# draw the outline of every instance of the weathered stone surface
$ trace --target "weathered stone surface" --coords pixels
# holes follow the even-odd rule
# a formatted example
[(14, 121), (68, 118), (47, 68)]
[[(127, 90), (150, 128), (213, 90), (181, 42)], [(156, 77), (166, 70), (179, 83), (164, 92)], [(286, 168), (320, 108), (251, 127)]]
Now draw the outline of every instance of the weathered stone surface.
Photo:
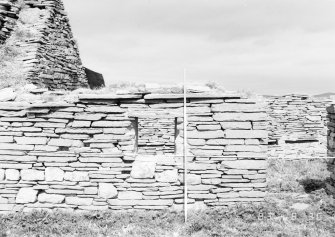
[(18, 193), (16, 199), (16, 203), (23, 204), (29, 203), (33, 203), (36, 202), (37, 198), (38, 190), (35, 190), (31, 188), (21, 188)]
[(153, 178), (154, 176), (156, 167), (157, 159), (154, 157), (142, 157), (140, 156), (136, 158), (131, 170), (131, 177), (136, 179), (137, 177), (138, 179)]
[(38, 201), (41, 203), (47, 203), (58, 204), (62, 203), (65, 199), (65, 196), (61, 195), (53, 194), (49, 194), (43, 193), (39, 195), (38, 196)]
[(99, 183), (99, 197), (101, 198), (108, 199), (112, 198), (116, 198), (118, 194), (118, 192), (114, 185), (109, 183)]
[(6, 169), (5, 173), (6, 179), (6, 180), (15, 181), (19, 180), (20, 178), (20, 172), (18, 170), (14, 169)]
[(241, 129), (252, 129), (252, 123), (250, 122), (221, 122), (220, 124), (222, 128), (222, 129), (226, 130), (227, 129), (232, 129), (236, 130)]
[(251, 170), (256, 169), (256, 170), (261, 169), (265, 169), (267, 168), (267, 164), (266, 160), (237, 160), (233, 161), (222, 161), (221, 166), (221, 168), (236, 169), (247, 169)]
[(55, 167), (47, 167), (45, 170), (45, 180), (48, 181), (63, 181), (64, 177), (64, 173), (65, 174), (63, 170), (59, 168)]
[(158, 182), (165, 182), (170, 183), (177, 182), (178, 180), (178, 170), (176, 169), (172, 170), (170, 170), (164, 171), (160, 173), (156, 173), (155, 177)]
[[(201, 176), (199, 175), (191, 174), (187, 174), (187, 184), (190, 185), (196, 185), (201, 184)], [(183, 185), (184, 183), (184, 175), (182, 174), (180, 175), (179, 176), (179, 180)]]
[(89, 128), (91, 124), (91, 122), (89, 121), (75, 120), (74, 122), (73, 120), (72, 127), (77, 128)]
[(264, 112), (265, 110), (265, 106), (263, 106), (263, 107), (258, 104), (253, 104), (235, 103), (224, 103), (220, 104), (213, 104), (211, 108), (212, 112)]
[(245, 139), (251, 138), (255, 138), (266, 139), (268, 135), (268, 132), (265, 130), (227, 130), (225, 131), (226, 135), (226, 138), (247, 138)]
[(43, 171), (33, 170), (27, 169), (29, 170), (22, 170), (21, 173), (21, 179), (25, 181), (43, 181), (44, 179), (44, 173)]
[(100, 127), (104, 128), (115, 127), (127, 127), (131, 125), (130, 121), (95, 121), (97, 122), (93, 122), (91, 126), (94, 127)]
[(267, 119), (267, 115), (264, 113), (215, 113), (213, 116), (214, 120), (217, 121), (223, 122), (224, 121), (266, 121)]
[(118, 199), (123, 200), (131, 200), (142, 199), (142, 195), (143, 196), (141, 192), (129, 191), (125, 191), (123, 192), (119, 192), (118, 195)]
[(13, 101), (15, 99), (17, 95), (12, 88), (5, 88), (0, 90), (0, 102)]
[(35, 137), (37, 138), (29, 137), (15, 137), (15, 140), (17, 144), (24, 145), (44, 145), (46, 144), (48, 139), (45, 137)]
[(85, 181), (89, 181), (89, 173), (87, 172), (73, 171), (75, 172), (66, 172), (64, 176), (64, 179), (67, 180), (75, 182)]
[(92, 204), (93, 200), (93, 198), (86, 198), (70, 197), (66, 197), (65, 199), (65, 203), (69, 205), (84, 206), (90, 206)]
[(174, 203), (173, 202), (172, 200), (125, 200), (109, 199), (108, 202), (110, 205), (115, 206), (133, 206), (137, 205), (146, 206), (170, 206)]
[(0, 181), (4, 180), (5, 178), (5, 170), (4, 169), (0, 169)]
[(188, 138), (199, 139), (209, 139), (224, 138), (225, 136), (225, 132), (221, 130), (217, 130), (219, 131), (189, 131), (187, 135)]

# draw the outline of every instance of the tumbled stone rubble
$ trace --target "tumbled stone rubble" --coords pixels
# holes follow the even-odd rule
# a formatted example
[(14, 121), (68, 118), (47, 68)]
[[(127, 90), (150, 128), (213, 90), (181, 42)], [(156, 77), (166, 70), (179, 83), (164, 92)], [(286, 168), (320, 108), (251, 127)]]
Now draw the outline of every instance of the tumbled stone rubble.
[[(329, 121), (328, 124), (328, 138), (327, 136), (328, 142), (328, 156), (331, 157), (335, 157), (335, 105), (332, 105), (327, 108)], [(334, 198), (335, 196), (335, 158), (329, 158), (328, 161), (328, 166), (329, 170), (331, 173), (330, 181), (327, 185), (329, 192), (333, 194)]]
[[(131, 209), (152, 209), (181, 208), (184, 201), (183, 197), (184, 169), (181, 153), (183, 145), (183, 112), (182, 95), (176, 94), (163, 95), (155, 94), (108, 95), (81, 94), (62, 101), (38, 103), (29, 103), (24, 101), (0, 102), (0, 212), (39, 209), (84, 210)], [(188, 201), (191, 206), (224, 206), (242, 202), (263, 202), (266, 191), (266, 173), (267, 117), (264, 104), (237, 95), (213, 94), (189, 94), (187, 99), (188, 129)], [(147, 138), (152, 135), (152, 139)]]

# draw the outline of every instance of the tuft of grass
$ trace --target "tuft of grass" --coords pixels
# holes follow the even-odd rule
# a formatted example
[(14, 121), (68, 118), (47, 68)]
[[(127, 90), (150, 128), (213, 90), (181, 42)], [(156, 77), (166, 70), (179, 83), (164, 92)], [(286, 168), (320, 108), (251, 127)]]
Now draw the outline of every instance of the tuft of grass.
[(268, 162), (268, 175), (267, 179), (270, 192), (295, 192), (304, 193), (305, 191), (310, 192), (324, 187), (327, 180), (330, 176), (330, 172), (327, 170), (327, 166), (326, 159), (310, 159), (296, 160), (274, 159), (270, 159)]

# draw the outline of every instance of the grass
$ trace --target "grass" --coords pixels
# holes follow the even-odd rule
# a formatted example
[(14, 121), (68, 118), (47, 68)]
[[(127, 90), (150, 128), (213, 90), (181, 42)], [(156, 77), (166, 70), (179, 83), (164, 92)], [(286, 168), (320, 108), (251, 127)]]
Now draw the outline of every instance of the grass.
[[(142, 237), (157, 236), (190, 236), (194, 237), (243, 236), (274, 236), (278, 237), (295, 236), (299, 237), (306, 236), (312, 237), (316, 236), (325, 237), (335, 236), (335, 206), (334, 199), (326, 194), (323, 184), (329, 176), (326, 166), (325, 160), (296, 161), (270, 160), (269, 169), (269, 185), (270, 191), (265, 203), (257, 205), (256, 204), (240, 205), (233, 207), (190, 211), (187, 225), (183, 223), (183, 217), (182, 213), (170, 211), (140, 211), (126, 212), (114, 211), (79, 214), (57, 212), (51, 213), (45, 212), (19, 213), (0, 216), (0, 236), (126, 236)], [(296, 210), (291, 206), (296, 203), (304, 203), (310, 205), (304, 210)]]

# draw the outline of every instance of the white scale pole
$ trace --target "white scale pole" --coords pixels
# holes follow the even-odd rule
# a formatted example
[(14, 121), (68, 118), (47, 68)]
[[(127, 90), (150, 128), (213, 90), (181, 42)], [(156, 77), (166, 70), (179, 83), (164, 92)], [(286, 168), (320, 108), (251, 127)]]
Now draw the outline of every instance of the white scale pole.
[(185, 224), (187, 221), (187, 203), (188, 199), (187, 180), (187, 109), (187, 97), (186, 78), (186, 69), (184, 69), (184, 73), (183, 88), (184, 98), (183, 121), (183, 129), (184, 137), (183, 135), (184, 140), (183, 145), (184, 165), (184, 218)]

